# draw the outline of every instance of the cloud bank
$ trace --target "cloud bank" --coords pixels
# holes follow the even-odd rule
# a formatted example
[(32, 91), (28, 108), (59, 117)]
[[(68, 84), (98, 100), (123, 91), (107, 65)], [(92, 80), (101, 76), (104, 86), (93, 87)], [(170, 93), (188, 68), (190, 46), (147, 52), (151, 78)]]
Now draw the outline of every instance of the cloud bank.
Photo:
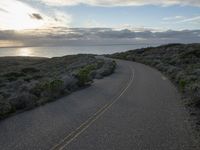
[(196, 6), (200, 6), (200, 1), (198, 0), (38, 0), (48, 5), (61, 6), (68, 6), (81, 4), (85, 4), (95, 6), (111, 7), (114, 6), (134, 6), (151, 5), (159, 5), (163, 6), (174, 5), (187, 5)]
[(159, 43), (161, 44), (178, 42), (185, 43), (195, 43), (200, 41), (200, 30), (188, 30), (176, 31), (170, 30), (161, 32), (157, 32), (149, 30), (145, 30), (137, 31), (127, 29), (119, 30), (109, 28), (62, 28), (55, 27), (47, 30), (34, 30), (34, 32), (30, 30), (23, 31), (23, 33), (9, 30), (4, 31), (0, 31), (0, 41), (9, 41), (7, 40), (23, 43), (24, 46), (55, 46), (78, 45), (95, 45), (102, 44), (100, 45), (111, 44), (133, 44), (138, 43), (136, 44), (145, 43)]

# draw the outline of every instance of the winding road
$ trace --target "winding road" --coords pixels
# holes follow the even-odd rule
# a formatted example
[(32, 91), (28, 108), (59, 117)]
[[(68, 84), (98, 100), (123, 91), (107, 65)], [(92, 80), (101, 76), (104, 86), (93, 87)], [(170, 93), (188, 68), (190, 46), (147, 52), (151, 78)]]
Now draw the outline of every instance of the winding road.
[(178, 92), (171, 82), (159, 72), (154, 69), (139, 63), (117, 60), (118, 65), (114, 74), (101, 80), (95, 80), (92, 86), (81, 90), (59, 100), (9, 118), (0, 122), (0, 150), (197, 150), (196, 143), (191, 131), (190, 126), (188, 121), (189, 117), (181, 102)]

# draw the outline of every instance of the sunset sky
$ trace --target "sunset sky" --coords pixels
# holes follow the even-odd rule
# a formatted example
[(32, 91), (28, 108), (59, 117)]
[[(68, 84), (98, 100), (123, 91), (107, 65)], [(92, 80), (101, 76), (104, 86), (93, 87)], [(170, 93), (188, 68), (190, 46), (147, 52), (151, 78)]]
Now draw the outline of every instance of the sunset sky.
[(188, 43), (200, 41), (200, 0), (163, 0), (161, 3), (161, 0), (111, 0), (0, 0), (0, 47), (15, 46), (43, 46), (79, 44), (105, 44), (109, 43), (113, 44), (118, 43), (126, 44), (135, 43), (162, 43), (181, 42)]

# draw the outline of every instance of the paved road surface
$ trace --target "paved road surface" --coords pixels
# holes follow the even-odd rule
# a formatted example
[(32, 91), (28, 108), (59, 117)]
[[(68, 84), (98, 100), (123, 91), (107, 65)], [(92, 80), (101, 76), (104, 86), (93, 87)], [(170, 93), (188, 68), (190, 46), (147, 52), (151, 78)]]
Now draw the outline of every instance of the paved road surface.
[(12, 117), (0, 122), (0, 150), (52, 150), (56, 149), (63, 150), (196, 150), (193, 137), (189, 126), (187, 113), (183, 107), (179, 96), (174, 86), (159, 72), (151, 68), (141, 64), (124, 61), (118, 61), (118, 66), (115, 74), (101, 80), (97, 80), (91, 87), (81, 90), (57, 101), (24, 113)]

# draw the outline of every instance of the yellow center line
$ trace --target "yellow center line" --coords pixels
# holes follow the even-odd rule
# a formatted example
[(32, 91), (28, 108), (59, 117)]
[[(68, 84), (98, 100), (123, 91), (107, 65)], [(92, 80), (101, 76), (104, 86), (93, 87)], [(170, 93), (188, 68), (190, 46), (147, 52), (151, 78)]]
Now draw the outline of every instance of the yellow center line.
[(51, 150), (62, 150), (68, 145), (82, 133), (89, 127), (99, 118), (110, 108), (111, 108), (112, 105), (116, 103), (119, 99), (127, 90), (131, 85), (133, 81), (134, 77), (134, 70), (133, 68), (129, 66), (129, 67), (131, 71), (131, 77), (128, 84), (127, 84), (126, 88), (124, 88), (120, 94), (120, 95), (113, 99), (111, 103), (108, 103), (106, 104), (100, 109), (90, 117), (84, 122), (76, 129), (69, 134), (64, 138), (57, 144), (50, 149)]

